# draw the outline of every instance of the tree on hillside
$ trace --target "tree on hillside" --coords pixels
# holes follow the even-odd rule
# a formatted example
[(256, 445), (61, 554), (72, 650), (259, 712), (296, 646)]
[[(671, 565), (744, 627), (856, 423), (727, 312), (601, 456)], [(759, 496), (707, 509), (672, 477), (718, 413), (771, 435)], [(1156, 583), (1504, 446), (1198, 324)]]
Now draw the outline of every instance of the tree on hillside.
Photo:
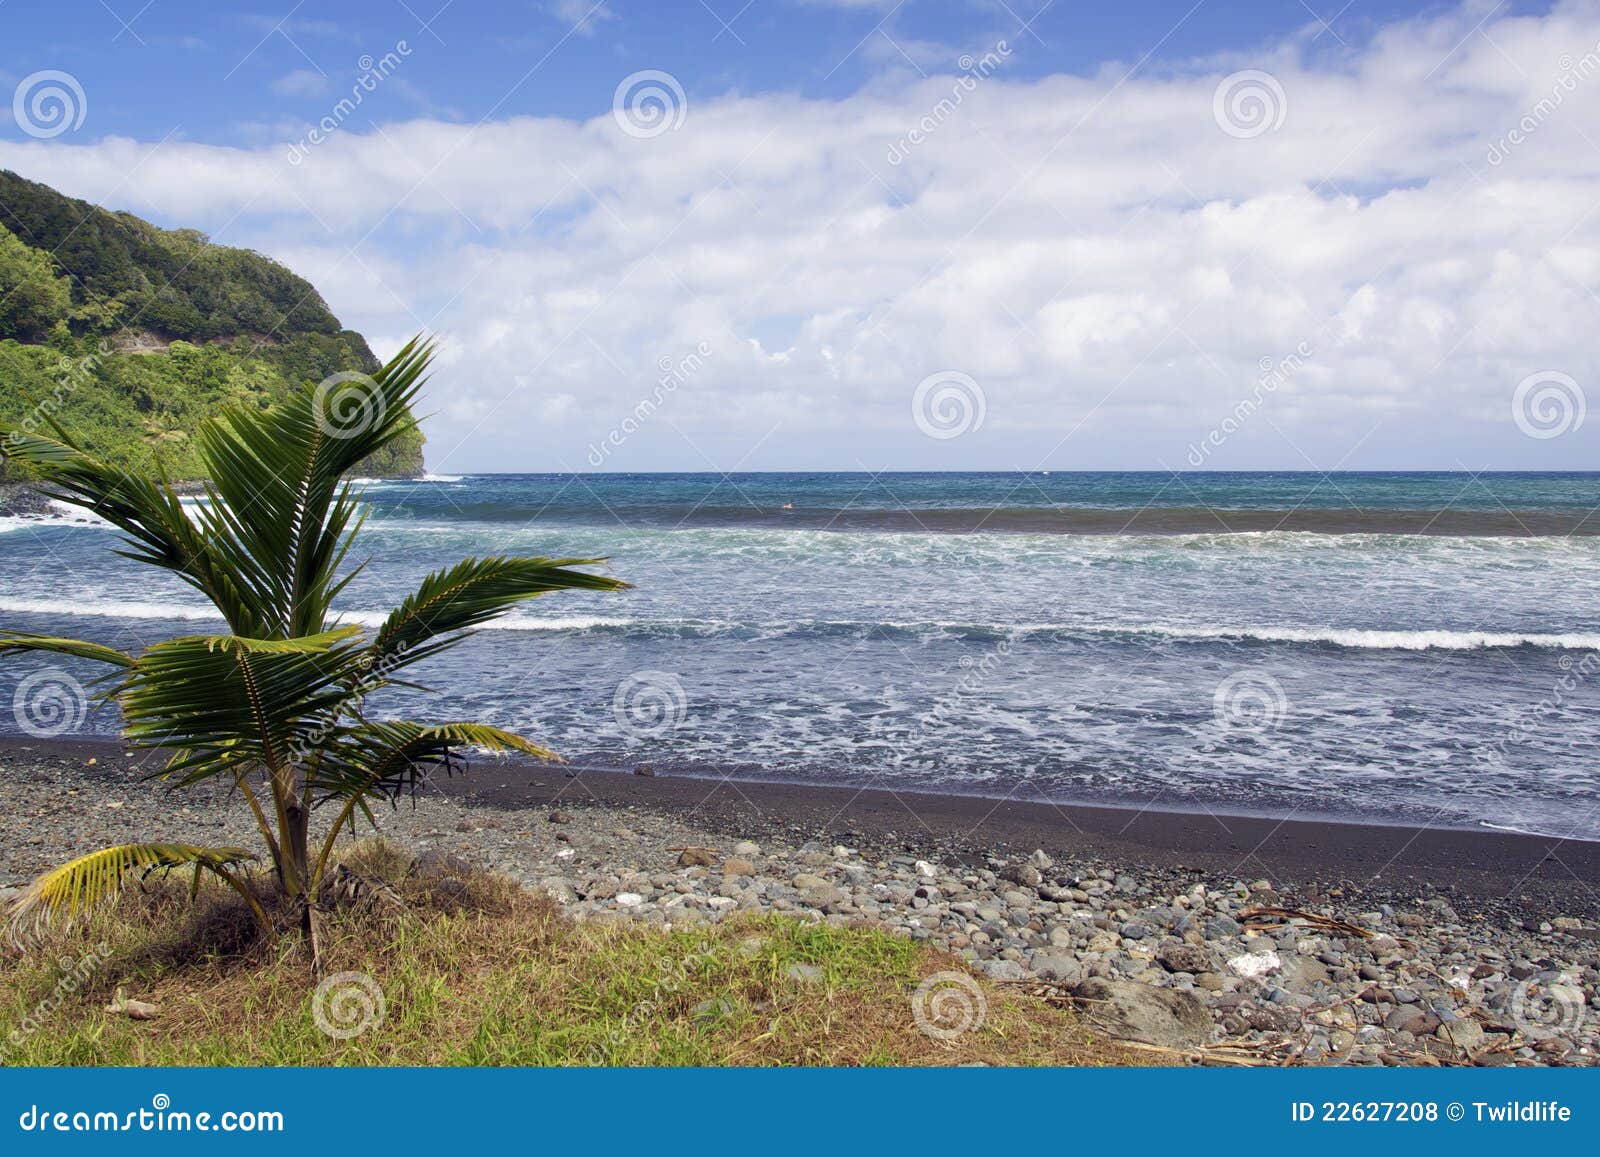
[(66, 318), (71, 308), (70, 281), (58, 274), (48, 254), (28, 246), (4, 227), (0, 225), (0, 339), (10, 338), (31, 342), (42, 341), (56, 324)]

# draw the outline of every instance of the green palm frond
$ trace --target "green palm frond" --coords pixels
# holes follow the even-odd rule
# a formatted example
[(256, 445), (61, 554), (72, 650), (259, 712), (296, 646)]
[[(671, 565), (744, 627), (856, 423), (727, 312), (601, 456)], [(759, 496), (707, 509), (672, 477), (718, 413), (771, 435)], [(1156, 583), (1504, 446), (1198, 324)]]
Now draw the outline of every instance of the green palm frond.
[(517, 603), (558, 590), (618, 591), (629, 586), (619, 579), (568, 568), (604, 564), (601, 558), (524, 558), (493, 556), (485, 558), (468, 558), (451, 567), (428, 575), (415, 592), (405, 598), (380, 626), (370, 649), (370, 661), (380, 674), (407, 666), (460, 641), (460, 633), (499, 615)]
[(438, 767), (451, 774), (463, 748), (478, 748), (493, 752), (515, 751), (549, 762), (560, 762), (559, 755), (519, 735), (486, 724), (457, 722), (430, 725), (401, 720), (363, 723), (342, 729), (338, 735), (326, 737), (319, 757), (308, 775), (308, 785), (322, 803), (342, 801), (342, 806), (328, 833), (315, 872), (320, 877), (339, 835), (358, 810), (372, 818), (368, 800), (378, 798), (395, 799)]
[(415, 426), (411, 409), (432, 358), (432, 344), (414, 338), (390, 362), (373, 374), (303, 388), (280, 405), (262, 412), (235, 407), (203, 426), (198, 437), (203, 458), (211, 468), (207, 490), (212, 500), (195, 514), (207, 537), (263, 603), (279, 616), (260, 634), (305, 635), (321, 631), (331, 598), (343, 584), (338, 575), (360, 508), (344, 476), (364, 459)]
[(117, 694), (128, 738), (137, 746), (176, 749), (166, 774), (188, 772), (185, 783), (249, 762), (279, 771), (287, 765), (298, 737), (322, 729), (326, 716), (346, 701), (348, 685), (360, 669), (359, 628), (347, 627), (300, 639), (254, 640), (228, 636), (186, 636), (151, 645), (137, 660)]
[[(136, 656), (97, 643), (0, 630), (0, 654), (33, 651), (99, 661), (115, 667), (107, 694), (120, 707), (129, 744), (172, 752), (162, 774), (184, 785), (222, 776), (248, 801), (272, 860), (285, 914), (306, 917), (334, 840), (358, 811), (369, 815), (372, 800), (396, 797), (434, 769), (453, 771), (468, 748), (519, 752), (548, 761), (556, 754), (521, 736), (482, 724), (367, 720), (365, 696), (396, 680), (395, 672), (438, 653), (521, 601), (559, 590), (617, 591), (628, 584), (588, 569), (604, 564), (603, 558), (471, 558), (431, 574), (372, 632), (338, 622), (332, 603), (362, 569), (348, 558), (364, 517), (363, 504), (347, 477), (360, 463), (416, 428), (412, 411), (432, 357), (432, 344), (417, 338), (373, 374), (337, 374), (265, 410), (234, 406), (202, 425), (194, 437), (209, 501), (189, 507), (165, 478), (115, 470), (96, 459), (51, 420), (52, 436), (18, 433), (8, 445), (10, 456), (28, 465), (51, 497), (92, 510), (122, 532), (128, 558), (171, 571), (211, 601), (228, 625), (223, 633), (182, 636), (153, 644)], [(80, 858), (39, 879), (15, 906), (13, 921), (40, 923), (63, 911), (70, 918), (118, 892), (129, 872), (186, 865), (215, 873), (238, 891), (265, 927), (269, 918), (242, 877), (231, 870), (247, 852), (182, 844), (132, 844)], [(338, 812), (315, 864), (309, 853), (312, 808), (332, 803)]]
[(45, 652), (98, 661), (126, 668), (134, 665), (134, 658), (111, 647), (95, 643), (17, 631), (5, 630), (0, 632), (0, 654), (11, 652)]
[(188, 518), (179, 494), (163, 479), (126, 471), (103, 463), (80, 448), (49, 414), (44, 415), (58, 437), (19, 433), (8, 441), (7, 457), (32, 467), (46, 496), (91, 511), (123, 532), (128, 549), (118, 552), (137, 561), (169, 570), (210, 599), (237, 632), (263, 635), (246, 588), (209, 546), (197, 525)]
[(229, 870), (256, 857), (245, 849), (221, 847), (217, 848), (181, 843), (147, 843), (112, 846), (74, 859), (41, 875), (11, 903), (7, 915), (7, 936), (14, 944), (40, 932), (56, 917), (64, 915), (68, 923), (117, 897), (131, 874), (193, 865), (199, 870), (210, 870), (237, 886)]
[(408, 788), (431, 768), (451, 769), (458, 754), (465, 748), (478, 748), (493, 752), (515, 751), (549, 762), (559, 762), (559, 755), (515, 733), (484, 724), (465, 722), (425, 724), (404, 720), (367, 721), (341, 729), (337, 735), (329, 736), (314, 770), (309, 775), (310, 786), (322, 799), (344, 799), (353, 796), (393, 796)]

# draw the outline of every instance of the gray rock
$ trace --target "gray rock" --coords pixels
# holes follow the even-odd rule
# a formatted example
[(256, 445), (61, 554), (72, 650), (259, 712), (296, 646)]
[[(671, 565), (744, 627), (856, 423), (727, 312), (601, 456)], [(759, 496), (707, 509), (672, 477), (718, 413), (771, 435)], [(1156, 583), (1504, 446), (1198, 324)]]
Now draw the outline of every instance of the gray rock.
[(979, 967), (989, 979), (999, 981), (1012, 981), (1025, 979), (1025, 971), (1017, 961), (1005, 959), (984, 961)]
[(1468, 1018), (1455, 1020), (1441, 1024), (1436, 1033), (1437, 1038), (1473, 1054), (1484, 1047), (1486, 1033), (1481, 1024), (1475, 1019)]
[(838, 888), (823, 882), (818, 886), (808, 887), (801, 890), (800, 898), (802, 903), (811, 908), (822, 909), (845, 903), (848, 899), (848, 895)]
[(430, 849), (417, 856), (410, 869), (411, 874), (421, 878), (433, 878), (462, 877), (471, 875), (473, 868), (470, 862), (460, 856), (435, 849)]
[(1081, 983), (1083, 978), (1082, 965), (1076, 958), (1062, 954), (1038, 952), (1034, 954), (1030, 963), (1032, 972), (1043, 979), (1054, 981), (1074, 988)]
[(1212, 1018), (1203, 1000), (1192, 992), (1129, 981), (1093, 978), (1078, 987), (1077, 995), (1086, 1002), (1084, 1015), (1089, 1024), (1113, 1038), (1181, 1049), (1200, 1047), (1209, 1041), (1213, 1028)]
[(1181, 943), (1172, 943), (1164, 946), (1157, 952), (1156, 959), (1159, 964), (1170, 972), (1195, 974), (1211, 972), (1218, 964), (1215, 955), (1207, 949), (1198, 946)]
[(1037, 888), (1042, 882), (1042, 876), (1040, 870), (1031, 863), (1023, 863), (1008, 867), (1003, 874), (1004, 878), (1011, 881), (1029, 888)]
[(1205, 938), (1214, 940), (1227, 939), (1238, 936), (1242, 930), (1242, 926), (1235, 920), (1225, 915), (1216, 915), (1207, 920), (1204, 926)]

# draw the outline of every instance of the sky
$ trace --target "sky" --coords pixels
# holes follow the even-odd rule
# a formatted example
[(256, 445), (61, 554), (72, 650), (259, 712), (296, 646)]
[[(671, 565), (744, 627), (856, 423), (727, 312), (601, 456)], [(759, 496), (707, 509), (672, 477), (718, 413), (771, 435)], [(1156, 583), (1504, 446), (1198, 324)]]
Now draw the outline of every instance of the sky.
[(1600, 2), (1416, 4), (1352, 0), (1090, 4), (1055, 0), (524, 0), (280, 0), (261, 6), (162, 0), (0, 0), (0, 166), (95, 202), (270, 255), (313, 282), (338, 317), (385, 357), (418, 331), (438, 335), (441, 350), (423, 409), (432, 471), (880, 469), (1600, 469), (1600, 418), (1584, 421), (1600, 376)]

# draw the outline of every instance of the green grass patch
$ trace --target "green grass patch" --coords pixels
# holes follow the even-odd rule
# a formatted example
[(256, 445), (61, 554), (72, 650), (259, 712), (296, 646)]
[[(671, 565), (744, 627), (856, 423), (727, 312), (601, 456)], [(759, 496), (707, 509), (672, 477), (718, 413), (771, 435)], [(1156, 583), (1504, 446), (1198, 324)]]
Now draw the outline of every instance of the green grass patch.
[[(392, 877), (405, 905), (367, 905), (329, 913), (322, 930), (322, 992), (305, 946), (296, 939), (260, 940), (238, 900), (204, 886), (196, 903), (174, 880), (134, 891), (83, 927), (0, 961), (0, 1047), (13, 1065), (697, 1065), (1114, 1064), (1137, 1059), (1093, 1034), (1069, 1013), (1021, 991), (969, 978), (958, 960), (880, 929), (764, 915), (672, 930), (571, 920), (550, 900), (492, 875), (442, 881), (409, 876), (393, 848), (366, 847), (358, 857), (364, 869)], [(150, 1020), (107, 1009), (119, 991), (156, 1009)]]

